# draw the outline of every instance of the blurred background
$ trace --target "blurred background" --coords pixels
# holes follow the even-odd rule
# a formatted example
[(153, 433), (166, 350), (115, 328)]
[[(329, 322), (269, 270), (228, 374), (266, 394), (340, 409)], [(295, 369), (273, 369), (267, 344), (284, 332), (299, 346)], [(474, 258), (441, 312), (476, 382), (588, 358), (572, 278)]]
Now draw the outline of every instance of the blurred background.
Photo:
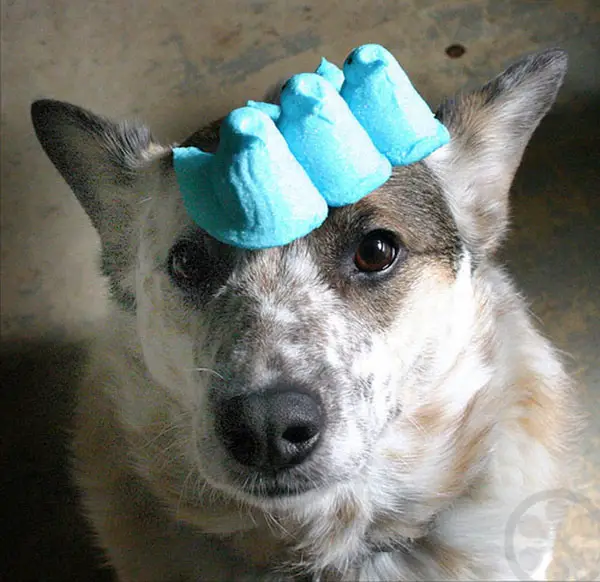
[(523, 54), (551, 46), (564, 47), (570, 54), (570, 70), (557, 105), (534, 136), (513, 188), (513, 230), (504, 253), (544, 332), (564, 351), (566, 363), (579, 382), (579, 392), (591, 420), (580, 452), (582, 471), (570, 477), (578, 502), (572, 503), (551, 571), (554, 579), (600, 580), (600, 199), (600, 0), (181, 0), (171, 3), (146, 0), (87, 2), (79, 0), (2, 0), (1, 93), (1, 277), (2, 385), (0, 395), (0, 539), (0, 579), (10, 581), (112, 580), (110, 571), (102, 569), (91, 547), (65, 472), (64, 428), (68, 428), (72, 389), (85, 354), (86, 339), (106, 310), (105, 288), (97, 270), (98, 241), (87, 218), (38, 145), (29, 119), (29, 106), (35, 98), (48, 97), (69, 101), (113, 118), (132, 117), (144, 120), (164, 143), (181, 141), (202, 125), (255, 97), (260, 99), (266, 86), (286, 75), (314, 69), (322, 55), (340, 64), (350, 49), (367, 41), (383, 44), (393, 52), (433, 108), (445, 94), (480, 85)]

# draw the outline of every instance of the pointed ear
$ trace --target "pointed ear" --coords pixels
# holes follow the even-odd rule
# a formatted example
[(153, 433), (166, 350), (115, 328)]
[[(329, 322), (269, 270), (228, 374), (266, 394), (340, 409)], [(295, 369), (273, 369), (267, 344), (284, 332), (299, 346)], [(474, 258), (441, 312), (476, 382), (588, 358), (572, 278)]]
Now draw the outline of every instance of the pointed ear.
[(445, 102), (436, 114), (450, 131), (452, 138), (450, 143), (430, 156), (427, 161), (434, 169), (444, 184), (449, 203), (465, 243), (476, 257), (493, 253), (502, 241), (508, 222), (508, 194), (514, 176), (526, 147), (535, 129), (554, 102), (567, 70), (567, 54), (563, 51), (555, 49), (541, 52), (524, 58), (513, 65), (478, 91)]
[(106, 221), (105, 212), (115, 213), (107, 207), (115, 203), (114, 194), (115, 189), (120, 191), (135, 183), (137, 170), (143, 165), (145, 156), (152, 144), (150, 133), (145, 127), (123, 123), (115, 123), (74, 105), (52, 100), (41, 100), (32, 103), (31, 114), (36, 134), (45, 152), (72, 190), (102, 237)]
[(126, 284), (127, 274), (133, 261), (132, 252), (131, 225), (140, 198), (145, 194), (139, 183), (141, 170), (151, 157), (154, 148), (151, 136), (145, 127), (123, 123), (115, 123), (73, 105), (53, 100), (42, 100), (32, 103), (31, 114), (36, 134), (45, 152), (72, 190), (91, 220), (101, 239), (103, 272), (110, 278), (113, 291), (117, 292), (116, 296), (127, 302), (132, 302), (130, 285)]

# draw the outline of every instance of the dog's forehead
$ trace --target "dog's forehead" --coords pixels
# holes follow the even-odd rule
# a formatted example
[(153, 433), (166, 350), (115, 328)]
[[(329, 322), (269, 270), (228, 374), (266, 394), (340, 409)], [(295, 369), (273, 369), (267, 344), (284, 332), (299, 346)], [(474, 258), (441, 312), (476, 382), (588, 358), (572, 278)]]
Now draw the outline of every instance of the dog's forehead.
[(353, 235), (359, 236), (373, 230), (389, 230), (399, 235), (402, 241), (410, 250), (423, 253), (456, 252), (460, 245), (459, 232), (445, 198), (442, 185), (433, 172), (423, 163), (418, 163), (408, 166), (395, 168), (392, 177), (384, 185), (353, 205), (332, 210), (324, 225), (310, 236), (320, 241)]
[[(315, 239), (318, 244), (324, 239), (329, 240), (333, 237), (340, 237), (342, 232), (352, 231), (356, 233), (358, 229), (369, 230), (377, 228), (390, 230), (399, 233), (407, 247), (419, 252), (434, 252), (444, 250), (455, 250), (460, 246), (459, 231), (445, 199), (442, 183), (424, 161), (406, 166), (394, 168), (393, 174), (387, 183), (355, 204), (343, 208), (333, 209), (322, 227), (310, 234), (306, 239)], [(219, 131), (223, 119), (219, 119), (201, 129), (188, 138), (183, 145), (198, 147), (209, 152), (216, 151), (219, 141)]]

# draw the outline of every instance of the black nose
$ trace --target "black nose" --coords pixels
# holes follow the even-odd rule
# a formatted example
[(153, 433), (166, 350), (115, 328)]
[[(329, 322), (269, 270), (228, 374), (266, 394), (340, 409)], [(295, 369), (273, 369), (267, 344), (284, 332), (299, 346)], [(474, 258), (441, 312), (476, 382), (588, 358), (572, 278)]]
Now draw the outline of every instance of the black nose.
[(273, 389), (264, 392), (234, 397), (222, 403), (217, 414), (217, 429), (223, 442), (234, 458), (243, 465), (264, 469), (280, 469), (302, 463), (314, 449), (319, 439), (323, 421), (320, 406), (312, 396), (303, 392), (288, 390)]

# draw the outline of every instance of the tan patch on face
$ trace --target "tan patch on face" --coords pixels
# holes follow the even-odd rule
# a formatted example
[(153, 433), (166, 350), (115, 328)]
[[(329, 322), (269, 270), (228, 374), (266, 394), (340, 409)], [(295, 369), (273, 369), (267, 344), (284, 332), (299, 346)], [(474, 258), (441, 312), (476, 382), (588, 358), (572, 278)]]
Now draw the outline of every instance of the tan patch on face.
[(452, 435), (449, 446), (453, 453), (452, 461), (445, 480), (440, 489), (445, 496), (456, 497), (467, 490), (475, 476), (474, 472), (480, 465), (488, 451), (488, 437), (494, 425), (495, 416), (492, 412), (494, 401), (488, 391), (484, 389), (475, 395), (469, 402), (463, 413), (456, 418), (450, 428)]
[(469, 556), (457, 549), (442, 543), (439, 539), (431, 537), (424, 537), (417, 541), (417, 547), (428, 555), (432, 557), (444, 573), (451, 579), (459, 579), (464, 577), (465, 568), (470, 562)]
[(487, 451), (486, 441), (492, 428), (491, 426), (485, 426), (471, 433), (458, 438), (456, 443), (457, 453), (453, 460), (451, 468), (448, 473), (448, 478), (445, 484), (442, 485), (441, 492), (448, 497), (455, 497), (465, 492), (470, 487), (475, 469), (479, 466)]
[(438, 434), (446, 424), (447, 412), (444, 406), (436, 402), (430, 402), (419, 407), (411, 415), (411, 421), (425, 434)]
[(517, 406), (521, 413), (517, 421), (522, 428), (530, 437), (544, 445), (547, 449), (556, 454), (562, 454), (567, 444), (573, 437), (573, 428), (579, 424), (574, 421), (576, 415), (569, 397), (570, 391), (552, 389), (545, 385), (542, 380), (532, 377), (518, 382), (514, 387), (519, 393), (519, 398)]
[(359, 514), (359, 509), (356, 504), (351, 501), (346, 501), (338, 506), (335, 513), (335, 518), (337, 523), (341, 528), (345, 529), (350, 527), (357, 518)]
[(484, 390), (474, 396), (460, 414), (451, 416), (441, 403), (429, 403), (420, 407), (413, 415), (415, 427), (419, 432), (421, 440), (427, 439), (415, 453), (415, 459), (421, 459), (426, 455), (431, 442), (442, 443), (442, 460), (448, 459), (440, 469), (444, 474), (440, 479), (436, 492), (438, 495), (431, 502), (432, 511), (436, 506), (444, 505), (447, 501), (460, 495), (468, 489), (474, 476), (474, 470), (478, 468), (487, 451), (487, 438), (493, 426), (492, 416), (488, 411), (491, 401), (488, 393)]

